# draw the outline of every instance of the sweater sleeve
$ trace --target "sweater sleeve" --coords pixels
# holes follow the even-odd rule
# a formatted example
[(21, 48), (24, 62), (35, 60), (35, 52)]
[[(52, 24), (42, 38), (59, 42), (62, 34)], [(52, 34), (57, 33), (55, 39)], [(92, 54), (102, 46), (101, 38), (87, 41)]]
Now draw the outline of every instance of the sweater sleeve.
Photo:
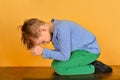
[(58, 45), (57, 45), (59, 48), (59, 50), (57, 51), (50, 50), (45, 48), (43, 52), (43, 56), (44, 58), (48, 58), (62, 61), (66, 61), (70, 58), (71, 52), (71, 41), (70, 28), (66, 26), (64, 27), (62, 27), (58, 29), (58, 33), (56, 37), (57, 37)]

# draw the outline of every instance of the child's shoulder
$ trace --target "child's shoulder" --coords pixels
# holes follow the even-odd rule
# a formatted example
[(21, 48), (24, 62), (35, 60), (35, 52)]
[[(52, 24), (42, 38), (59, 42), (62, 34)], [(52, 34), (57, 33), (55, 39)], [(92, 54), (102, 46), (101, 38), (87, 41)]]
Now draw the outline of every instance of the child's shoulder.
[(56, 30), (71, 30), (75, 28), (77, 29), (81, 27), (79, 24), (71, 20), (67, 20), (63, 19), (64, 20), (54, 20), (54, 21), (56, 25), (54, 26), (58, 29)]

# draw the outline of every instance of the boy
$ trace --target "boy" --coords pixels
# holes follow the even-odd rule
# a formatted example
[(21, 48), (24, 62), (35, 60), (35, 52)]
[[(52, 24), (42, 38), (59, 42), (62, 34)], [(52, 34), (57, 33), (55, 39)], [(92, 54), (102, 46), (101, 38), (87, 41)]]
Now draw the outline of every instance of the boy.
[[(22, 33), (22, 37), (21, 39), (22, 41), (31, 52), (34, 55), (43, 55), (44, 58), (47, 58), (54, 59), (52, 63), (52, 67), (58, 75), (79, 75), (96, 73), (103, 72), (103, 73), (112, 72), (112, 68), (110, 66), (106, 65), (99, 61), (97, 61), (97, 57), (98, 58), (100, 54), (100, 50), (96, 39), (94, 35), (90, 32), (85, 29), (78, 24), (72, 21), (66, 20), (60, 20), (52, 19), (51, 22), (45, 22), (36, 18), (31, 18), (33, 19), (26, 20), (22, 26), (21, 29)], [(55, 48), (55, 50), (51, 50), (44, 48), (41, 47), (40, 44), (46, 44), (50, 42), (51, 41), (52, 41)]]

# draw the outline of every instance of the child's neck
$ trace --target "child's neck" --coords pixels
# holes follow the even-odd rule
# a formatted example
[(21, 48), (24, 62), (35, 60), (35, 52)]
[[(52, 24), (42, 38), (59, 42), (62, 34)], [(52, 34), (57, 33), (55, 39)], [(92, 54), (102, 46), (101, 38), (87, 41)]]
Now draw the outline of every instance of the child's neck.
[(49, 29), (52, 34), (54, 31), (54, 24), (55, 23), (51, 22), (49, 24), (49, 28), (51, 29)]
[(51, 33), (55, 32), (54, 31), (54, 23), (52, 22), (47, 22), (44, 24), (47, 28), (48, 26), (48, 29), (50, 32)]

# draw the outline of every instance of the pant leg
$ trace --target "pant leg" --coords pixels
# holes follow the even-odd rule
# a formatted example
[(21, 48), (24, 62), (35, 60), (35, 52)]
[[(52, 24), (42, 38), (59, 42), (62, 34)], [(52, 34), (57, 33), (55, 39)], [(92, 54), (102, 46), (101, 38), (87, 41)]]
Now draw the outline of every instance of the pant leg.
[(86, 74), (90, 74), (94, 72), (94, 66), (90, 64), (92, 62), (96, 60), (99, 56), (98, 54), (91, 53), (87, 51), (83, 50), (77, 50), (73, 52), (72, 51), (70, 59), (67, 61), (60, 61), (54, 60), (52, 63), (52, 67), (58, 74), (63, 75), (73, 75)]

